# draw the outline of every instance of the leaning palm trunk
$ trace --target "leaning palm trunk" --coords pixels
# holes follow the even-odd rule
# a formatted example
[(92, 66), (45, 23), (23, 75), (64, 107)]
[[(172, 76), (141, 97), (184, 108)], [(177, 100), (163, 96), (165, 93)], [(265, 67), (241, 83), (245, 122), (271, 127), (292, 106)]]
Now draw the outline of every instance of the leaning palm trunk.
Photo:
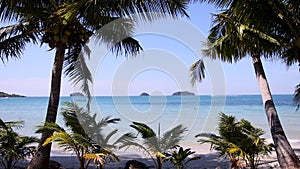
[(300, 167), (300, 163), (286, 136), (279, 119), (272, 97), (268, 84), (266, 76), (259, 56), (253, 54), (252, 58), (256, 76), (262, 97), (262, 100), (264, 104), (265, 110), (267, 116), (270, 129), (272, 137), (274, 143), (277, 156), (281, 168), (286, 169), (299, 169)]
[[(52, 71), (51, 88), (46, 118), (45, 122), (51, 122), (55, 123), (58, 109), (60, 95), (61, 81), (61, 77), (62, 73), (63, 65), (65, 50), (65, 44), (61, 44), (57, 49), (56, 51), (55, 58)], [(51, 148), (51, 144), (45, 145), (47, 146), (42, 146), (42, 145), (49, 136), (53, 133), (45, 130), (42, 134), (40, 142), (38, 146), (38, 149), (35, 155), (28, 165), (27, 169), (47, 169), (49, 164)]]

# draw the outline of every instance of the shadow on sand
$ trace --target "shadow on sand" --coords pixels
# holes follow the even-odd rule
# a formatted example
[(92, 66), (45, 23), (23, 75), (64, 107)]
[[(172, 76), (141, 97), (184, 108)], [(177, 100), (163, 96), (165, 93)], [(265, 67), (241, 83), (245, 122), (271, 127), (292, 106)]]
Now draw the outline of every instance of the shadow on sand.
[[(195, 156), (201, 156), (201, 159), (196, 161), (192, 161), (188, 164), (187, 169), (226, 169), (230, 168), (230, 164), (229, 160), (224, 160), (223, 158), (219, 158), (219, 155), (216, 153), (210, 153), (206, 154), (199, 154)], [(124, 155), (120, 155), (121, 162), (108, 162), (105, 167), (105, 169), (124, 169), (125, 166), (128, 160), (136, 160), (145, 164), (150, 168), (148, 169), (155, 169), (154, 163), (153, 163), (152, 159), (148, 158), (142, 158), (141, 156), (134, 154), (122, 154)], [(77, 159), (75, 155), (69, 155), (71, 154), (67, 155), (57, 156), (52, 156), (51, 159), (61, 164), (64, 169), (78, 169), (79, 165)], [(259, 168), (264, 169), (264, 168), (268, 169), (273, 168), (280, 168), (277, 161), (275, 152), (272, 152), (273, 156), (272, 158), (263, 159), (259, 165)], [(17, 165), (19, 169), (24, 168), (27, 166), (28, 161), (20, 161)], [(162, 165), (164, 169), (174, 169), (174, 166), (168, 162), (166, 162)], [(89, 169), (97, 169), (97, 166), (91, 164)], [(300, 149), (294, 149), (296, 154), (299, 156), (300, 152)]]

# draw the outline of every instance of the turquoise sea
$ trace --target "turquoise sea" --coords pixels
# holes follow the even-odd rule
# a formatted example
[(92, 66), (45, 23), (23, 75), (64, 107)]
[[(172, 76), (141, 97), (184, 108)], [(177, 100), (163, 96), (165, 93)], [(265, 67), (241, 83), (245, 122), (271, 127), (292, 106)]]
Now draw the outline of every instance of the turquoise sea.
[[(150, 126), (157, 132), (160, 125), (160, 132), (162, 133), (179, 124), (186, 126), (189, 130), (185, 135), (184, 142), (196, 142), (195, 135), (201, 132), (216, 132), (217, 117), (219, 112), (223, 112), (235, 116), (239, 119), (243, 118), (248, 120), (256, 126), (266, 130), (265, 138), (270, 138), (267, 120), (263, 107), (260, 95), (235, 95), (233, 96), (143, 96), (123, 96), (109, 97), (101, 96), (93, 98), (91, 109), (91, 113), (97, 113), (97, 119), (108, 116), (121, 118), (121, 122), (110, 126), (107, 130), (118, 129), (120, 135), (133, 130), (129, 126), (132, 121), (136, 121), (145, 123)], [(23, 135), (35, 135), (36, 126), (41, 125), (45, 117), (48, 101), (48, 97), (28, 97), (24, 98), (0, 98), (0, 117), (5, 121), (25, 120), (24, 128), (17, 130)], [(288, 137), (292, 141), (300, 140), (300, 111), (296, 111), (292, 101), (293, 95), (274, 95), (273, 97), (281, 121)], [(80, 105), (85, 106), (86, 99), (83, 97), (61, 97), (61, 103), (65, 101), (72, 101), (76, 102)], [(60, 113), (58, 116), (58, 123), (63, 124)]]

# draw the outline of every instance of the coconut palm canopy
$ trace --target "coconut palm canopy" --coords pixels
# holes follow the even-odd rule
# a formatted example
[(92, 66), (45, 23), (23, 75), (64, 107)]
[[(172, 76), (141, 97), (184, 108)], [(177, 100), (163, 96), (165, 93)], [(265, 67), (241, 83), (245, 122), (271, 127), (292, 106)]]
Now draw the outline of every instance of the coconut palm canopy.
[[(269, 124), (277, 155), (280, 164), (282, 168), (299, 168), (300, 162), (288, 141), (280, 121), (275, 107), (261, 60), (261, 57), (272, 60), (277, 59), (281, 60), (288, 66), (293, 64), (299, 62), (300, 41), (299, 26), (299, 14), (300, 6), (298, 1), (292, 1), (253, 0), (245, 1), (223, 0), (217, 1), (202, 1), (214, 4), (222, 9), (220, 13), (214, 15), (213, 27), (211, 28), (207, 43), (208, 49), (203, 50), (204, 54), (210, 58), (217, 59), (230, 63), (238, 61), (245, 57), (252, 57), (255, 73), (260, 89), (265, 110)], [(201, 80), (205, 67), (201, 59), (191, 67), (192, 82), (196, 79)], [(295, 101), (299, 101), (298, 96), (300, 90), (296, 90)]]
[[(252, 54), (260, 55), (269, 60), (281, 60), (288, 66), (298, 63), (300, 63), (300, 31), (299, 27), (300, 23), (300, 17), (299, 13), (300, 9), (300, 4), (298, 0), (282, 1), (277, 1), (265, 0), (261, 1), (255, 0), (246, 1), (224, 0), (215, 1), (207, 0), (203, 0), (200, 2), (206, 2), (215, 4), (222, 11), (218, 14), (214, 14), (213, 26), (210, 31), (210, 34), (208, 38), (208, 50), (204, 50), (204, 54), (213, 58), (218, 58), (228, 63), (236, 62)], [(199, 66), (195, 65), (192, 66), (192, 72), (191, 76), (201, 81), (205, 67), (202, 65), (202, 60), (198, 61)], [(299, 107), (300, 100), (295, 97), (295, 102)], [(295, 94), (299, 94), (299, 90), (296, 89)], [(192, 78), (192, 82), (197, 81)]]

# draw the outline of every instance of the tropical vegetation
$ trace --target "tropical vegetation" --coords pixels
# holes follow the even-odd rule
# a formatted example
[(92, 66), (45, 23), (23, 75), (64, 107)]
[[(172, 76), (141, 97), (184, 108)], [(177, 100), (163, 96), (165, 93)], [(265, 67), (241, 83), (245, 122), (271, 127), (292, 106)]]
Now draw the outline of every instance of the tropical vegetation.
[(147, 153), (152, 159), (157, 169), (162, 169), (163, 162), (166, 157), (164, 153), (166, 153), (174, 148), (179, 145), (179, 142), (183, 139), (183, 135), (184, 133), (187, 129), (181, 125), (178, 125), (161, 135), (160, 130), (160, 126), (158, 127), (158, 131), (157, 133), (148, 126), (146, 124), (137, 122), (132, 122), (131, 127), (137, 131), (137, 133), (129, 133), (125, 134), (122, 141), (119, 141), (123, 144), (119, 147), (122, 148), (133, 146)]
[(234, 116), (227, 115), (221, 112), (219, 115), (218, 129), (219, 135), (211, 133), (201, 133), (195, 136), (200, 138), (199, 143), (211, 143), (211, 148), (219, 152), (220, 156), (227, 158), (229, 158), (232, 163), (231, 168), (237, 168), (237, 163), (241, 160), (245, 160), (248, 165), (252, 169), (256, 169), (261, 159), (262, 158), (270, 154), (274, 145), (272, 144), (267, 144), (264, 138), (260, 137), (265, 133), (262, 129), (254, 127), (249, 121), (243, 119), (238, 121), (236, 119)]
[[(120, 161), (119, 157), (110, 149), (114, 145), (108, 143), (111, 133), (107, 137), (99, 132), (95, 133), (97, 137), (94, 137), (95, 132), (89, 135), (89, 129), (94, 129), (91, 131), (99, 130), (99, 131), (103, 130), (105, 126), (112, 123), (116, 123), (116, 119), (105, 118), (100, 120), (100, 124), (95, 122), (95, 116), (89, 116), (89, 113), (80, 107), (76, 104), (71, 102), (64, 103), (65, 107), (63, 107), (61, 111), (65, 125), (69, 129), (65, 129), (59, 125), (55, 123), (47, 123), (43, 126), (40, 126), (38, 132), (42, 132), (46, 130), (50, 130), (55, 133), (48, 137), (43, 144), (43, 147), (50, 143), (53, 142), (57, 143), (64, 151), (70, 151), (75, 153), (80, 165), (80, 169), (87, 169), (92, 161), (101, 168), (104, 168), (107, 159), (111, 160)], [(84, 127), (88, 122), (92, 122), (89, 124), (98, 124), (97, 126), (89, 126), (89, 128)], [(93, 140), (101, 138), (100, 140)], [(100, 128), (93, 128), (98, 127)]]
[(191, 151), (191, 149), (190, 148), (184, 149), (184, 148), (180, 146), (176, 146), (172, 151), (165, 153), (166, 158), (165, 161), (170, 161), (176, 168), (177, 169), (183, 169), (189, 167), (187, 166), (189, 162), (201, 159), (201, 157), (200, 156), (188, 157), (195, 154), (195, 151)]
[[(204, 50), (204, 55), (214, 59), (219, 59), (227, 63), (237, 62), (249, 55), (252, 59), (253, 65), (258, 83), (261, 93), (267, 119), (269, 123), (271, 133), (274, 143), (279, 163), (282, 168), (300, 168), (300, 162), (292, 148), (286, 136), (280, 121), (271, 93), (265, 72), (261, 61), (261, 57), (272, 60), (277, 59), (281, 60), (289, 66), (300, 61), (300, 34), (298, 26), (299, 24), (299, 14), (300, 8), (299, 1), (293, 0), (288, 1), (256, 0), (218, 0), (216, 1), (206, 0), (201, 1), (214, 4), (221, 9), (220, 13), (214, 15), (213, 26), (210, 30), (207, 45), (208, 49)], [(198, 60), (191, 68), (192, 81), (201, 80), (204, 76), (204, 70), (205, 66), (202, 60)], [(295, 93), (295, 102), (299, 102), (299, 86)]]
[(23, 121), (16, 121), (4, 122), (1, 118), (0, 121), (0, 165), (1, 163), (3, 169), (12, 169), (16, 167), (17, 162), (28, 157), (32, 156), (36, 150), (35, 148), (35, 144), (39, 141), (38, 139), (34, 137), (22, 136), (17, 133), (14, 129), (19, 129), (17, 128), (23, 127)]
[[(142, 49), (137, 41), (131, 37), (133, 29), (133, 21), (129, 16), (132, 14), (140, 14), (139, 17), (145, 20), (151, 20), (165, 15), (156, 15), (155, 12), (169, 14), (175, 17), (179, 15), (187, 16), (186, 9), (187, 5), (187, 1), (168, 0), (150, 1), (100, 1), (78, 0), (80, 1), (64, 0), (55, 0), (51, 1), (39, 0), (0, 0), (0, 13), (1, 23), (5, 23), (7, 26), (1, 27), (0, 44), (0, 57), (3, 62), (12, 58), (20, 58), (28, 43), (48, 45), (50, 50), (54, 50), (55, 52), (51, 78), (51, 82), (49, 100), (45, 122), (56, 122), (56, 118), (58, 109), (61, 83), (62, 71), (76, 84), (80, 84), (82, 89), (89, 98), (91, 96), (88, 86), (92, 81), (91, 75), (84, 61), (87, 58), (83, 55), (89, 56), (90, 50), (85, 47), (86, 43), (90, 40), (93, 35), (97, 36), (97, 41), (101, 44), (103, 43), (111, 47), (114, 53), (128, 55), (136, 53)], [(27, 169), (36, 168), (43, 169), (47, 167), (49, 162), (51, 147), (51, 143), (46, 146), (41, 146), (45, 140), (53, 133), (45, 131), (42, 134), (41, 139), (37, 153), (29, 165)], [(104, 28), (107, 23), (111, 24), (106, 29)]]
[[(130, 15), (140, 13), (139, 17), (148, 21), (164, 16), (147, 12), (161, 12), (169, 14), (175, 17), (180, 15), (187, 16), (186, 9), (189, 1), (166, 0), (152, 1), (96, 1), (80, 0), (76, 1), (66, 0), (39, 1), (33, 0), (0, 0), (0, 15), (1, 23), (8, 24), (0, 28), (0, 58), (4, 62), (12, 58), (19, 58), (29, 43), (41, 45), (45, 44), (55, 52), (51, 78), (50, 94), (45, 123), (39, 130), (42, 134), (37, 153), (30, 163), (28, 169), (42, 169), (47, 168), (49, 162), (51, 147), (50, 142), (57, 142), (67, 150), (71, 149), (77, 153), (82, 169), (89, 165), (89, 160), (93, 158), (103, 166), (106, 156), (111, 155), (116, 158), (111, 151), (102, 147), (114, 148), (116, 144), (110, 144), (110, 139), (118, 130), (113, 130), (104, 137), (102, 131), (86, 130), (89, 126), (85, 126), (79, 123), (78, 115), (69, 109), (63, 112), (66, 126), (70, 127), (71, 133), (55, 123), (58, 109), (62, 74), (67, 75), (74, 84), (80, 84), (86, 96), (90, 97), (91, 93), (88, 87), (92, 82), (92, 78), (85, 61), (90, 55), (90, 51), (85, 44), (94, 37), (99, 44), (103, 43), (109, 46), (116, 55), (126, 55), (135, 54), (142, 49), (138, 41), (132, 38), (134, 27), (134, 22)], [(207, 44), (208, 49), (204, 50), (205, 56), (231, 63), (239, 61), (243, 58), (250, 56), (252, 59), (256, 77), (262, 94), (262, 98), (279, 162), (282, 168), (300, 168), (300, 162), (288, 141), (278, 116), (261, 60), (261, 58), (281, 60), (289, 66), (300, 61), (300, 38), (299, 19), (300, 4), (298, 0), (279, 1), (267, 0), (200, 0), (200, 2), (206, 2), (214, 4), (221, 9), (220, 13), (214, 15), (213, 26), (210, 31)], [(157, 135), (153, 130), (143, 123), (133, 122), (131, 127), (137, 130), (142, 135), (140, 143), (133, 140), (139, 138), (131, 133), (124, 136), (117, 141), (123, 142), (123, 146), (134, 145), (141, 148), (156, 157), (158, 169), (162, 167), (162, 162), (165, 157), (163, 153), (177, 145), (186, 129), (180, 125), (160, 136), (160, 130)], [(10, 147), (11, 151), (1, 150), (2, 162), (8, 168), (14, 165), (14, 161), (34, 152), (31, 146), (30, 153), (19, 152), (14, 154), (11, 149), (22, 149), (27, 143), (37, 141), (24, 139), (13, 131), (14, 124), (2, 122), (1, 147), (11, 141), (16, 143), (17, 147)], [(235, 158), (244, 158), (252, 168), (257, 165), (257, 151), (264, 150), (268, 153), (260, 141), (256, 141), (254, 146), (263, 146), (257, 149), (252, 147), (252, 152), (228, 137), (228, 142), (222, 142), (230, 145), (231, 151), (227, 151), (228, 147), (224, 149), (215, 143), (223, 138), (224, 133), (220, 130), (220, 136), (211, 134), (206, 135), (210, 140), (205, 141), (213, 142), (219, 150), (226, 154)], [(234, 130), (247, 138), (245, 142), (260, 138), (262, 131), (255, 128), (247, 121), (233, 122)], [(108, 124), (117, 122), (120, 120), (108, 117), (97, 123), (95, 115), (82, 114), (83, 120), (91, 123), (93, 129)], [(205, 65), (201, 59), (191, 66), (192, 81), (201, 80), (204, 76)], [(294, 100), (299, 109), (300, 103), (300, 84), (296, 88)], [(81, 109), (73, 105), (73, 109)], [(182, 148), (178, 154), (184, 153)], [(4, 137), (7, 132), (9, 137)]]
[(81, 126), (89, 137), (102, 147), (104, 147), (112, 149), (116, 149), (117, 147), (117, 142), (113, 141), (113, 137), (116, 137), (118, 131), (117, 129), (113, 129), (110, 131), (107, 126), (109, 125), (116, 124), (120, 122), (120, 118), (104, 117), (102, 119), (98, 119), (96, 113), (92, 114), (86, 109), (73, 102), (63, 102), (62, 114), (64, 112), (70, 112), (75, 113)]

